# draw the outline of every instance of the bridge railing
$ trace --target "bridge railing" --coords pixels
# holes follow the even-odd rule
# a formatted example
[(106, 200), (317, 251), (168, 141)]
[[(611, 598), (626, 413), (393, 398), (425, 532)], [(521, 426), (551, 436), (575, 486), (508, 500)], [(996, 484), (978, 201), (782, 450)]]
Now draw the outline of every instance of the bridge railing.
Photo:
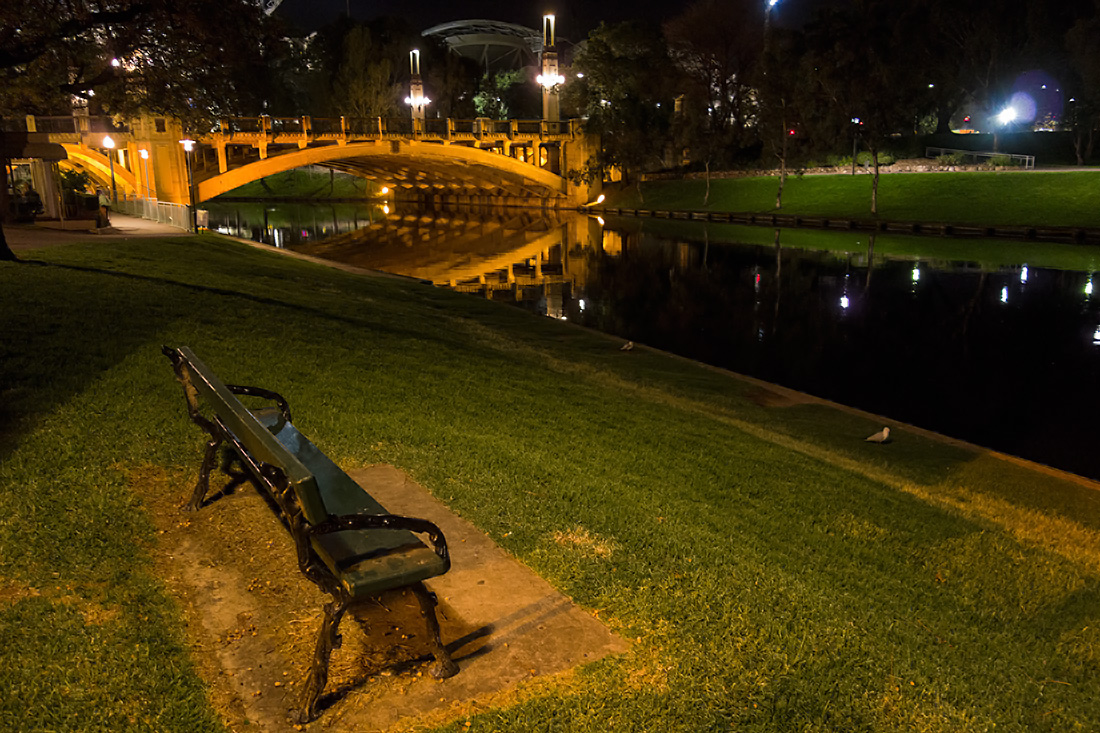
[(291, 135), (308, 137), (342, 137), (414, 138), (422, 136), (452, 140), (473, 140), (488, 137), (529, 140), (539, 138), (567, 136), (574, 134), (574, 121), (518, 120), (428, 118), (423, 120), (415, 120), (410, 117), (363, 118), (359, 117), (315, 118), (306, 116), (294, 118), (272, 117), (233, 117), (222, 120), (218, 128), (224, 135), (261, 136)]
[(344, 133), (343, 118), (311, 118), (311, 131), (316, 135), (340, 135)]
[(285, 134), (302, 133), (306, 131), (305, 122), (305, 118), (291, 118), (274, 117), (270, 118), (265, 118), (269, 125), (268, 129), (273, 133), (278, 134)]
[(105, 116), (72, 115), (56, 116), (48, 116), (26, 115), (24, 123), (25, 131), (55, 134), (108, 133), (116, 134), (130, 132), (130, 126), (124, 123), (116, 123), (111, 117)]

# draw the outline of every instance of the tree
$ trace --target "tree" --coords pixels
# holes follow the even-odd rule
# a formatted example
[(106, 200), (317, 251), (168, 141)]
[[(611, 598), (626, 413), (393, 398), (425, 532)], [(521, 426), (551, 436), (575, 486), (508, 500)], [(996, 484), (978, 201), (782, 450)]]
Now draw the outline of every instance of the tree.
[(661, 163), (667, 142), (674, 104), (670, 81), (673, 74), (666, 47), (657, 29), (635, 22), (613, 25), (602, 24), (590, 34), (585, 48), (574, 59), (573, 71), (578, 74), (564, 85), (563, 106), (586, 118), (586, 131), (601, 135), (602, 151), (593, 166), (603, 173), (617, 167), (622, 173), (624, 182), (638, 181), (642, 170)]
[(764, 24), (763, 3), (756, 0), (698, 0), (679, 15), (664, 24), (664, 34), (669, 46), (670, 56), (682, 72), (686, 82), (683, 106), (698, 111), (707, 123), (700, 128), (709, 139), (725, 146), (742, 144), (746, 126), (755, 109), (751, 83), (762, 49)]
[[(0, 3), (0, 117), (16, 114), (70, 112), (74, 100), (81, 100), (96, 111), (125, 116), (141, 111), (176, 116), (196, 130), (209, 125), (213, 119), (240, 110), (251, 94), (247, 79), (255, 74), (255, 50), (264, 47), (268, 26), (258, 3), (245, 0), (24, 0)], [(0, 228), (0, 255), (11, 255)], [(6, 176), (0, 176), (0, 198), (6, 197)]]
[(385, 49), (375, 42), (369, 28), (365, 26), (356, 26), (349, 29), (343, 40), (342, 60), (333, 82), (333, 98), (339, 112), (343, 115), (364, 118), (393, 116), (397, 111), (400, 88), (393, 79), (393, 61), (385, 56)]
[(871, 155), (873, 169), (870, 213), (877, 214), (877, 196), (879, 180), (879, 154), (887, 137), (899, 131), (911, 132), (920, 108), (922, 89), (927, 89), (924, 73), (905, 56), (906, 47), (898, 42), (899, 33), (906, 25), (906, 7), (890, 0), (857, 0), (842, 9), (828, 12), (807, 29), (808, 52), (803, 60), (806, 75), (813, 79), (814, 115), (804, 119), (817, 140), (847, 140), (853, 124), (858, 125), (861, 139)]
[(813, 76), (806, 73), (802, 65), (802, 35), (798, 32), (772, 28), (769, 33), (768, 40), (757, 75), (757, 89), (759, 94), (758, 115), (758, 130), (766, 152), (779, 162), (779, 176), (775, 208), (781, 208), (783, 192), (787, 177), (789, 160), (793, 146), (800, 146), (808, 130), (801, 120), (801, 110), (805, 108), (806, 100), (812, 93), (811, 81)]
[(478, 91), (474, 97), (474, 106), (478, 116), (500, 119), (518, 118), (523, 117), (540, 117), (541, 111), (533, 111), (541, 102), (538, 96), (540, 89), (529, 79), (525, 70), (499, 71), (492, 75), (486, 73), (480, 81)]
[(1100, 130), (1100, 2), (1097, 2), (1092, 17), (1080, 19), (1068, 33), (1066, 39), (1073, 79), (1068, 86), (1070, 100), (1066, 121), (1073, 127), (1074, 147), (1078, 166), (1083, 164), (1092, 157), (1097, 135)]

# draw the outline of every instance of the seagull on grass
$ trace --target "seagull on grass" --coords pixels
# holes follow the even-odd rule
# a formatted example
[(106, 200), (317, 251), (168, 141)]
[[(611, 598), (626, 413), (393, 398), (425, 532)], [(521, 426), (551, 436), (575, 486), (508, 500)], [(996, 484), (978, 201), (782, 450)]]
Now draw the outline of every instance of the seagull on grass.
[(631, 351), (634, 347), (634, 341), (627, 341), (624, 345), (620, 347), (620, 351)]
[(866, 442), (879, 443), (886, 443), (890, 441), (890, 430), (888, 427), (884, 427), (881, 431), (866, 438)]

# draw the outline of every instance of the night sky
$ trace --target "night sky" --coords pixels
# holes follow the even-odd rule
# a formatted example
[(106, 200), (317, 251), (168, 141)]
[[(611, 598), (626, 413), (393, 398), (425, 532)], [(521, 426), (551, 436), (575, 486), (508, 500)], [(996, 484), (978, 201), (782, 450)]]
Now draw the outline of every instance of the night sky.
[[(612, 23), (635, 19), (657, 22), (680, 13), (691, 3), (685, 2), (657, 2), (653, 0), (558, 0), (507, 2), (480, 0), (469, 2), (450, 2), (439, 0), (284, 0), (278, 12), (307, 30), (313, 30), (343, 16), (349, 7), (353, 19), (364, 21), (387, 15), (403, 18), (421, 30), (437, 24), (457, 20), (484, 19), (504, 21), (539, 29), (542, 15), (551, 12), (557, 15), (557, 34), (575, 42), (581, 40), (602, 21)], [(808, 16), (811, 8), (826, 0), (781, 0), (774, 16), (777, 22), (799, 23)]]

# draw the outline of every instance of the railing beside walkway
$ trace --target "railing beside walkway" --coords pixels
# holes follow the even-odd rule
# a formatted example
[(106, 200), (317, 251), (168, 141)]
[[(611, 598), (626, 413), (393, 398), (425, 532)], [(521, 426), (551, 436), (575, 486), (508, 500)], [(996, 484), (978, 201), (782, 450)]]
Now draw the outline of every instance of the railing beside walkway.
[(130, 195), (120, 195), (113, 207), (116, 211), (126, 214), (165, 224), (185, 230), (189, 230), (190, 226), (189, 208), (187, 205), (164, 202), (153, 199)]
[(1035, 156), (1000, 153), (996, 152), (974, 151), (933, 147), (926, 147), (925, 158), (935, 158), (945, 155), (957, 155), (966, 158), (973, 158), (976, 163), (982, 160), (1001, 159), (1009, 159), (1012, 165), (1031, 169), (1035, 168)]

